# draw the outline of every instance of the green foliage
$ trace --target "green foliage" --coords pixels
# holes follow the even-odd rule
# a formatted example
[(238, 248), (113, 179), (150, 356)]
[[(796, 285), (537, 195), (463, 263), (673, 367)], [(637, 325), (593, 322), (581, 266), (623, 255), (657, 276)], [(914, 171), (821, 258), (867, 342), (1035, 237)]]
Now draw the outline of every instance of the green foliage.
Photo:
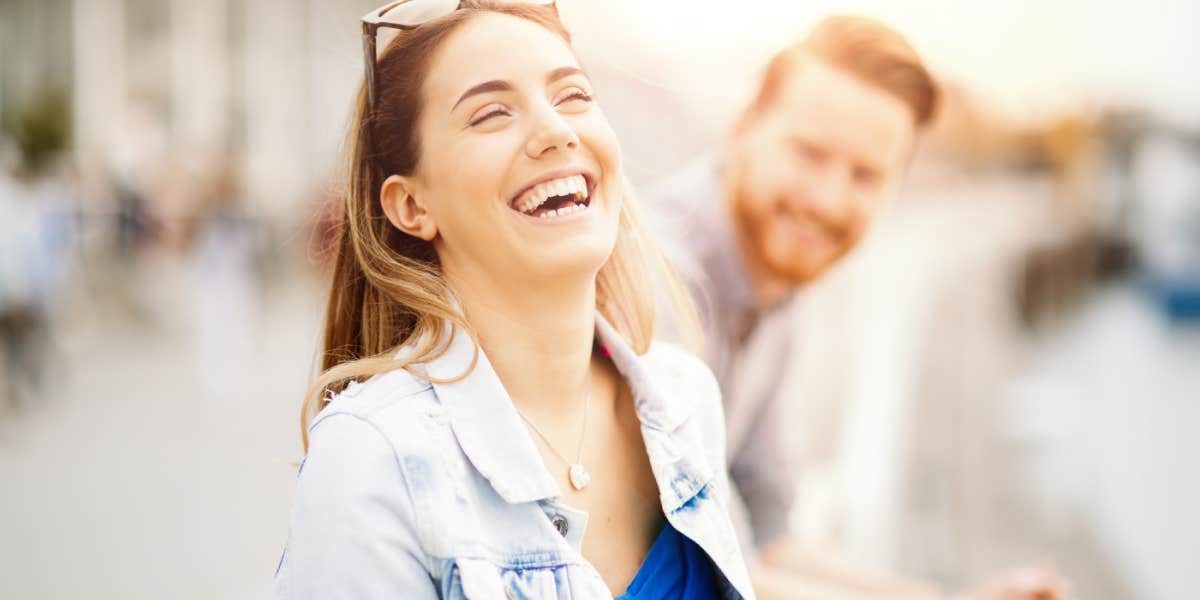
[(20, 153), (23, 170), (31, 174), (39, 173), (53, 162), (70, 145), (71, 127), (71, 117), (66, 95), (62, 93), (47, 93), (17, 112), (14, 119), (8, 124), (6, 134), (15, 141)]

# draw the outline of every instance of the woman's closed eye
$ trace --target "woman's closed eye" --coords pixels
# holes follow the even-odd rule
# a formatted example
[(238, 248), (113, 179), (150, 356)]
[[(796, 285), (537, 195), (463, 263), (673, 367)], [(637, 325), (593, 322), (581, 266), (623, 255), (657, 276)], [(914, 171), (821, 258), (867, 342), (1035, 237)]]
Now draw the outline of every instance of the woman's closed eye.
[[(592, 102), (592, 96), (582, 88), (573, 86), (560, 93), (554, 103), (558, 107), (578, 110), (584, 108)], [(478, 116), (469, 121), (468, 126), (475, 127), (487, 123), (501, 117), (509, 117), (513, 114), (506, 106), (496, 104), (486, 106), (478, 112)]]
[(480, 116), (473, 119), (469, 122), (469, 126), (474, 127), (484, 123), (497, 117), (506, 116), (511, 116), (510, 110), (500, 105), (490, 105), (479, 111)]
[(572, 86), (563, 91), (555, 102), (556, 106), (561, 106), (565, 104), (583, 104), (590, 103), (592, 99), (591, 95), (581, 88)]

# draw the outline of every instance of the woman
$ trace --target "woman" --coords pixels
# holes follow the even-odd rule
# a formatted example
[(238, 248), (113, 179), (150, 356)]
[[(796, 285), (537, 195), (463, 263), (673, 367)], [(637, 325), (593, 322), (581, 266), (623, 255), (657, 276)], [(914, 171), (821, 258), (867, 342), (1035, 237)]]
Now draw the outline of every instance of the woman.
[[(627, 193), (617, 144), (553, 7), (468, 1), (443, 7), (419, 0), (373, 12), (364, 21), (368, 73), (351, 131), (349, 174), (327, 319), (323, 373), (312, 386), (301, 417), (307, 455), (301, 466), (289, 537), (275, 580), (276, 598), (700, 598), (748, 598), (753, 596), (728, 515), (722, 416), (716, 381), (699, 360), (669, 345), (651, 343), (654, 318), (651, 266), (664, 269)], [(381, 21), (405, 26), (376, 62), (373, 29)]]

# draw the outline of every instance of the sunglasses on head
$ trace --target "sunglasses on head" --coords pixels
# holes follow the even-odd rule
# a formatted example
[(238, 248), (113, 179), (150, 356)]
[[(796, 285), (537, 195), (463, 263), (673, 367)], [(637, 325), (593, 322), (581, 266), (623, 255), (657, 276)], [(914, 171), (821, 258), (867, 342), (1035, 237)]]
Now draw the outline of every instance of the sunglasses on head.
[[(452, 13), (461, 8), (461, 0), (402, 0), (397, 2), (392, 2), (368, 12), (361, 20), (364, 56), (364, 67), (369, 107), (374, 110), (376, 97), (376, 71), (378, 33), (380, 29), (410, 30), (428, 22)], [(556, 10), (555, 0), (508, 0), (507, 4), (520, 4), (549, 7)]]

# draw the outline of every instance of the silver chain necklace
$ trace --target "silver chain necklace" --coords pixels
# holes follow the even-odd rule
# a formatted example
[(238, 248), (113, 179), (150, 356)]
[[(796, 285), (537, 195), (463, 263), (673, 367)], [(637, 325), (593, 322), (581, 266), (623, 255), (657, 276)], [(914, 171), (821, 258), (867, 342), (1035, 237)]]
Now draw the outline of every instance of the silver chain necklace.
[(571, 484), (576, 490), (583, 490), (590, 482), (590, 475), (582, 463), (583, 448), (586, 435), (588, 416), (590, 412), (591, 389), (589, 384), (587, 393), (585, 397), (585, 408), (582, 420), (581, 434), (575, 462), (573, 463), (560, 453), (534, 423), (527, 418), (520, 410), (516, 409), (518, 414), (543, 441), (550, 450), (560, 459), (568, 465), (568, 477)]

